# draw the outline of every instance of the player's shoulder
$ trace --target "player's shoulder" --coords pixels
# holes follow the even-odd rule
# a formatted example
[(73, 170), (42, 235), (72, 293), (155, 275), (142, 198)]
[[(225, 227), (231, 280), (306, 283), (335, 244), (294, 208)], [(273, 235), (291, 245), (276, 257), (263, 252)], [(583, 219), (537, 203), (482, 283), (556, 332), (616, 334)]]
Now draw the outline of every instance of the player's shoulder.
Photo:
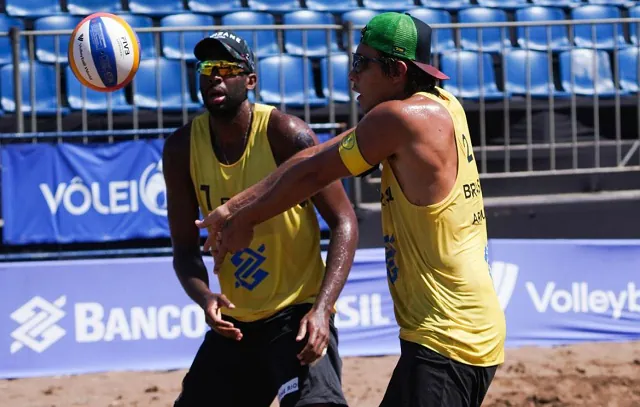
[(425, 133), (430, 133), (435, 132), (448, 135), (453, 127), (452, 119), (446, 107), (436, 101), (424, 96), (416, 95), (402, 100), (391, 100), (380, 103), (368, 112), (366, 116), (369, 128), (398, 135), (404, 135), (408, 138), (423, 138)]
[(396, 114), (403, 120), (410, 124), (414, 125), (421, 129), (430, 128), (446, 129), (453, 128), (453, 124), (451, 112), (446, 102), (438, 100), (439, 96), (429, 97), (422, 93), (418, 93), (406, 99), (395, 101), (398, 102), (394, 107)]
[(305, 121), (294, 115), (283, 112), (275, 107), (271, 112), (269, 120), (268, 131), (273, 132), (276, 136), (285, 137), (289, 137), (303, 131), (311, 131), (310, 127)]
[(270, 115), (267, 132), (272, 144), (283, 144), (301, 147), (307, 147), (317, 144), (317, 139), (314, 132), (306, 122), (298, 117), (284, 112), (274, 107)]
[(165, 149), (169, 148), (170, 149), (180, 148), (182, 146), (189, 143), (191, 135), (191, 127), (192, 123), (190, 120), (189, 122), (177, 128), (166, 138), (164, 146)]
[(188, 123), (178, 128), (166, 138), (163, 147), (163, 160), (184, 160), (189, 158), (190, 150), (191, 126), (191, 122)]

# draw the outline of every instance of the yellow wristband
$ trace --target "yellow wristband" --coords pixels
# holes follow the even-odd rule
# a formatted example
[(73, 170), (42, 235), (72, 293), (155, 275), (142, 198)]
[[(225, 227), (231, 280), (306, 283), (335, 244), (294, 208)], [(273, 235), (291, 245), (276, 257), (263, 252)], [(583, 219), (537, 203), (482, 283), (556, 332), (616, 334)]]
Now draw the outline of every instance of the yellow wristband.
[(352, 175), (356, 176), (366, 171), (372, 167), (364, 158), (361, 153), (358, 146), (355, 131), (353, 131), (345, 136), (340, 143), (339, 149), (339, 153), (343, 163)]

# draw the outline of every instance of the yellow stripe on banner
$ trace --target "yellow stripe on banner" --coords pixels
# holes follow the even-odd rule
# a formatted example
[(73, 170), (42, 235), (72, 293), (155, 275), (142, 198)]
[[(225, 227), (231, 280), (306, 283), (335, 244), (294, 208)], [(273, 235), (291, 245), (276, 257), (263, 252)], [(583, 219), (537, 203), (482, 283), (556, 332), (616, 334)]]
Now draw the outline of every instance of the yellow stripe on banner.
[(343, 163), (352, 175), (356, 176), (366, 171), (372, 167), (364, 158), (360, 152), (355, 131), (353, 131), (344, 137), (340, 143), (339, 149), (339, 153)]

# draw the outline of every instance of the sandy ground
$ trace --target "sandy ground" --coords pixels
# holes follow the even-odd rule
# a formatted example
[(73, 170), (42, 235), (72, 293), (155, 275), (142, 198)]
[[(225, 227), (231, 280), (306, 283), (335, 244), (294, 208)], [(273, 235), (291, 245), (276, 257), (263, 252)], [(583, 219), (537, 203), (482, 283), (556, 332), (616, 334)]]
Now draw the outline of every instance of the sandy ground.
[[(587, 344), (554, 348), (524, 348), (508, 350), (506, 363), (500, 367), (483, 406), (543, 406), (547, 407), (580, 406), (640, 407), (640, 342)], [(170, 406), (178, 393), (184, 371), (166, 372), (115, 372), (67, 377), (54, 377), (0, 381), (0, 407), (55, 407), (88, 406), (92, 407), (147, 406)], [(378, 405), (397, 359), (396, 357), (377, 357), (373, 358), (344, 358), (344, 388), (351, 407), (373, 407)]]

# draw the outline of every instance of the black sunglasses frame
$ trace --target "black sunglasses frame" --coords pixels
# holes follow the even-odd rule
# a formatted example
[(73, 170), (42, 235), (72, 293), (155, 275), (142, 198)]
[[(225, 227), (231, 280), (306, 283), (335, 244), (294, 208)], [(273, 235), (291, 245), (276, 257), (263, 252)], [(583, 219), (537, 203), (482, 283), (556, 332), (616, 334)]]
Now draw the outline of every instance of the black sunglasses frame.
[(380, 63), (383, 67), (389, 64), (389, 59), (384, 57), (380, 58), (375, 58), (367, 57), (361, 54), (357, 53), (352, 53), (352, 58), (353, 56), (351, 71), (358, 74), (364, 71), (368, 66), (370, 62)]

